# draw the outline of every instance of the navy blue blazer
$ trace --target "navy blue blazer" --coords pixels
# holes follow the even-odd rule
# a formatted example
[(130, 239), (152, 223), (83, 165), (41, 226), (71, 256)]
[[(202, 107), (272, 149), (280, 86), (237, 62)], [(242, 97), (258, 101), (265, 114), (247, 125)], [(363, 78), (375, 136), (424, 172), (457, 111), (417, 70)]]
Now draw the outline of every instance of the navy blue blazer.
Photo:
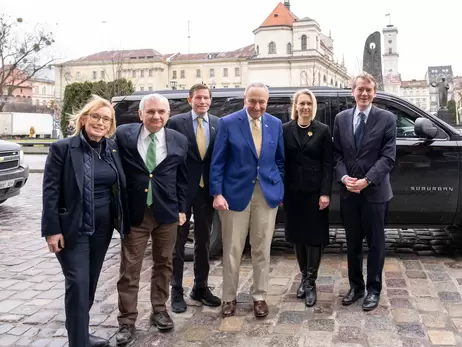
[(127, 181), (127, 196), (131, 226), (140, 226), (144, 218), (149, 182), (151, 180), (153, 199), (152, 211), (155, 221), (160, 224), (171, 224), (179, 221), (179, 212), (186, 213), (187, 205), (186, 197), (187, 193), (187, 169), (186, 160), (188, 148), (188, 140), (183, 134), (171, 129), (165, 129), (167, 152), (167, 157), (155, 168), (153, 172), (149, 172), (137, 149), (138, 137), (144, 124), (134, 123), (119, 126), (116, 132), (115, 139), (118, 145)]
[(333, 138), (334, 136), (334, 160), (336, 179), (342, 186), (341, 196), (345, 197), (349, 194), (357, 194), (349, 192), (341, 181), (341, 179), (345, 174), (359, 179), (366, 177), (372, 181), (372, 184), (365, 188), (361, 193), (368, 202), (375, 203), (380, 203), (389, 201), (393, 196), (392, 188), (390, 182), (390, 173), (394, 167), (396, 155), (396, 136), (397, 132), (396, 123), (396, 116), (391, 112), (372, 106), (366, 124), (361, 148), (357, 151), (354, 140), (353, 125), (353, 119), (355, 108), (345, 110), (336, 115), (334, 123)]
[(275, 208), (282, 202), (284, 193), (284, 141), (281, 120), (267, 113), (262, 116), (262, 146), (259, 158), (257, 155), (246, 110), (244, 109), (219, 119), (219, 125), (212, 156), (210, 175), (210, 192), (213, 196), (221, 194), (227, 201), (230, 210), (237, 211), (243, 211), (250, 202), (257, 178), (260, 183), (264, 197), (269, 207)]
[[(72, 249), (76, 243), (82, 220), (84, 179), (84, 169), (83, 160), (84, 150), (80, 136), (74, 136), (54, 142), (50, 147), (45, 166), (43, 182), (43, 205), (41, 227), (42, 237), (63, 233), (66, 248)], [(117, 145), (112, 139), (106, 139), (106, 145), (109, 149), (119, 178), (120, 192), (116, 188), (117, 196), (122, 205), (116, 212), (114, 224), (121, 236), (128, 231), (129, 222), (126, 195), (126, 181)]]
[(194, 130), (191, 111), (186, 113), (180, 114), (171, 117), (167, 123), (166, 127), (173, 129), (185, 135), (188, 139), (188, 153), (187, 157), (188, 177), (188, 192), (187, 196), (188, 206), (192, 205), (198, 190), (201, 176), (203, 174), (204, 186), (205, 189), (209, 190), (209, 176), (212, 153), (216, 135), (218, 128), (219, 118), (208, 113), (210, 135), (210, 139), (206, 154), (203, 160), (200, 155)]

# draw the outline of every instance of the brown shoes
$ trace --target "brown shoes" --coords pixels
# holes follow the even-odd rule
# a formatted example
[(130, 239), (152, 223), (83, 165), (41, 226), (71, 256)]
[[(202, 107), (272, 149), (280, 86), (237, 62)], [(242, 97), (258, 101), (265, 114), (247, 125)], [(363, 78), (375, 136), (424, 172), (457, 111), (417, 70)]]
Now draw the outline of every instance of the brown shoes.
[(254, 311), (255, 317), (260, 318), (266, 317), (268, 315), (269, 311), (268, 305), (267, 305), (265, 301), (254, 301)]
[(234, 300), (230, 302), (223, 302), (222, 307), (222, 316), (225, 317), (229, 317), (234, 316), (236, 308), (236, 300)]
[[(254, 301), (254, 311), (255, 317), (260, 318), (266, 317), (269, 313), (269, 309), (268, 306), (265, 301)], [(222, 307), (222, 318), (234, 316), (235, 315), (236, 307), (236, 300), (234, 300), (230, 302), (223, 302)]]

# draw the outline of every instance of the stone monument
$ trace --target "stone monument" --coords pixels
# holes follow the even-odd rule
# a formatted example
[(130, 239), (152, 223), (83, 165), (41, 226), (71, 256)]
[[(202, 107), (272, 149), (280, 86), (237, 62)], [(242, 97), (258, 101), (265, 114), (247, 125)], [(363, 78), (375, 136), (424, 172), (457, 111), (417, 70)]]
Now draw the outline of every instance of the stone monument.
[(381, 40), (380, 32), (377, 31), (369, 35), (365, 43), (364, 49), (363, 60), (363, 71), (364, 71), (370, 74), (375, 78), (377, 85), (377, 90), (382, 91), (384, 90), (383, 84), (382, 65)]
[(444, 76), (439, 83), (434, 82), (430, 84), (431, 86), (436, 88), (438, 89), (439, 105), (439, 109), (447, 109), (448, 97), (449, 83), (445, 80)]
[(448, 100), (448, 96), (449, 84), (443, 76), (440, 82), (434, 82), (430, 83), (431, 86), (437, 88), (438, 92), (438, 106), (437, 117), (445, 122), (450, 124), (454, 124), (455, 120), (451, 116), (447, 107)]

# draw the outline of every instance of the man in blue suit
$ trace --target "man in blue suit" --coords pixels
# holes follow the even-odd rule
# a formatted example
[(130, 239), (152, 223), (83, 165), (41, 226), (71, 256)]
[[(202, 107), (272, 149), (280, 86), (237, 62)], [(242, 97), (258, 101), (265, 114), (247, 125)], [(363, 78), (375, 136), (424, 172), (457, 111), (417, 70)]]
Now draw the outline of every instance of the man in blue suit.
[[(348, 273), (350, 285), (350, 290), (342, 301), (342, 305), (350, 305), (363, 296), (367, 289), (367, 295), (362, 305), (364, 311), (374, 310), (378, 304), (382, 287), (382, 273), (385, 256), (385, 240), (384, 225), (388, 202), (393, 196), (390, 180), (390, 173), (395, 163), (396, 151), (396, 116), (390, 112), (371, 105), (376, 94), (376, 83), (373, 77), (365, 72), (355, 79), (353, 87), (353, 95), (356, 101), (356, 107), (340, 112), (335, 118), (333, 131), (335, 172), (337, 180), (341, 185), (341, 196), (340, 207), (347, 240)], [(367, 262), (367, 281), (365, 285), (362, 272), (363, 266), (363, 255), (362, 244), (365, 236), (367, 241), (369, 250)]]
[(246, 88), (244, 98), (245, 108), (220, 119), (212, 157), (210, 176), (210, 193), (214, 198), (213, 207), (219, 211), (222, 224), (223, 252), (223, 265), (222, 316), (226, 317), (234, 315), (236, 306), (236, 294), (238, 285), (240, 261), (249, 231), (253, 269), (253, 283), (250, 289), (254, 305), (254, 313), (256, 317), (266, 317), (269, 311), (266, 301), (269, 272), (270, 250), (278, 207), (283, 199), (284, 155), (282, 123), (279, 119), (265, 112), (269, 97), (268, 87), (260, 83), (252, 83)]

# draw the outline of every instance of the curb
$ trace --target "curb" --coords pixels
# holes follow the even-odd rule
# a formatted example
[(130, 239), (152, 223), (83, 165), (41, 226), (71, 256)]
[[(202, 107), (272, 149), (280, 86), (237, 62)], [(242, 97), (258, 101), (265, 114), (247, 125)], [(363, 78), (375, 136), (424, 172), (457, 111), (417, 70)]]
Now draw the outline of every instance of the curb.
[(44, 171), (44, 169), (33, 169), (29, 168), (29, 173), (43, 173)]

